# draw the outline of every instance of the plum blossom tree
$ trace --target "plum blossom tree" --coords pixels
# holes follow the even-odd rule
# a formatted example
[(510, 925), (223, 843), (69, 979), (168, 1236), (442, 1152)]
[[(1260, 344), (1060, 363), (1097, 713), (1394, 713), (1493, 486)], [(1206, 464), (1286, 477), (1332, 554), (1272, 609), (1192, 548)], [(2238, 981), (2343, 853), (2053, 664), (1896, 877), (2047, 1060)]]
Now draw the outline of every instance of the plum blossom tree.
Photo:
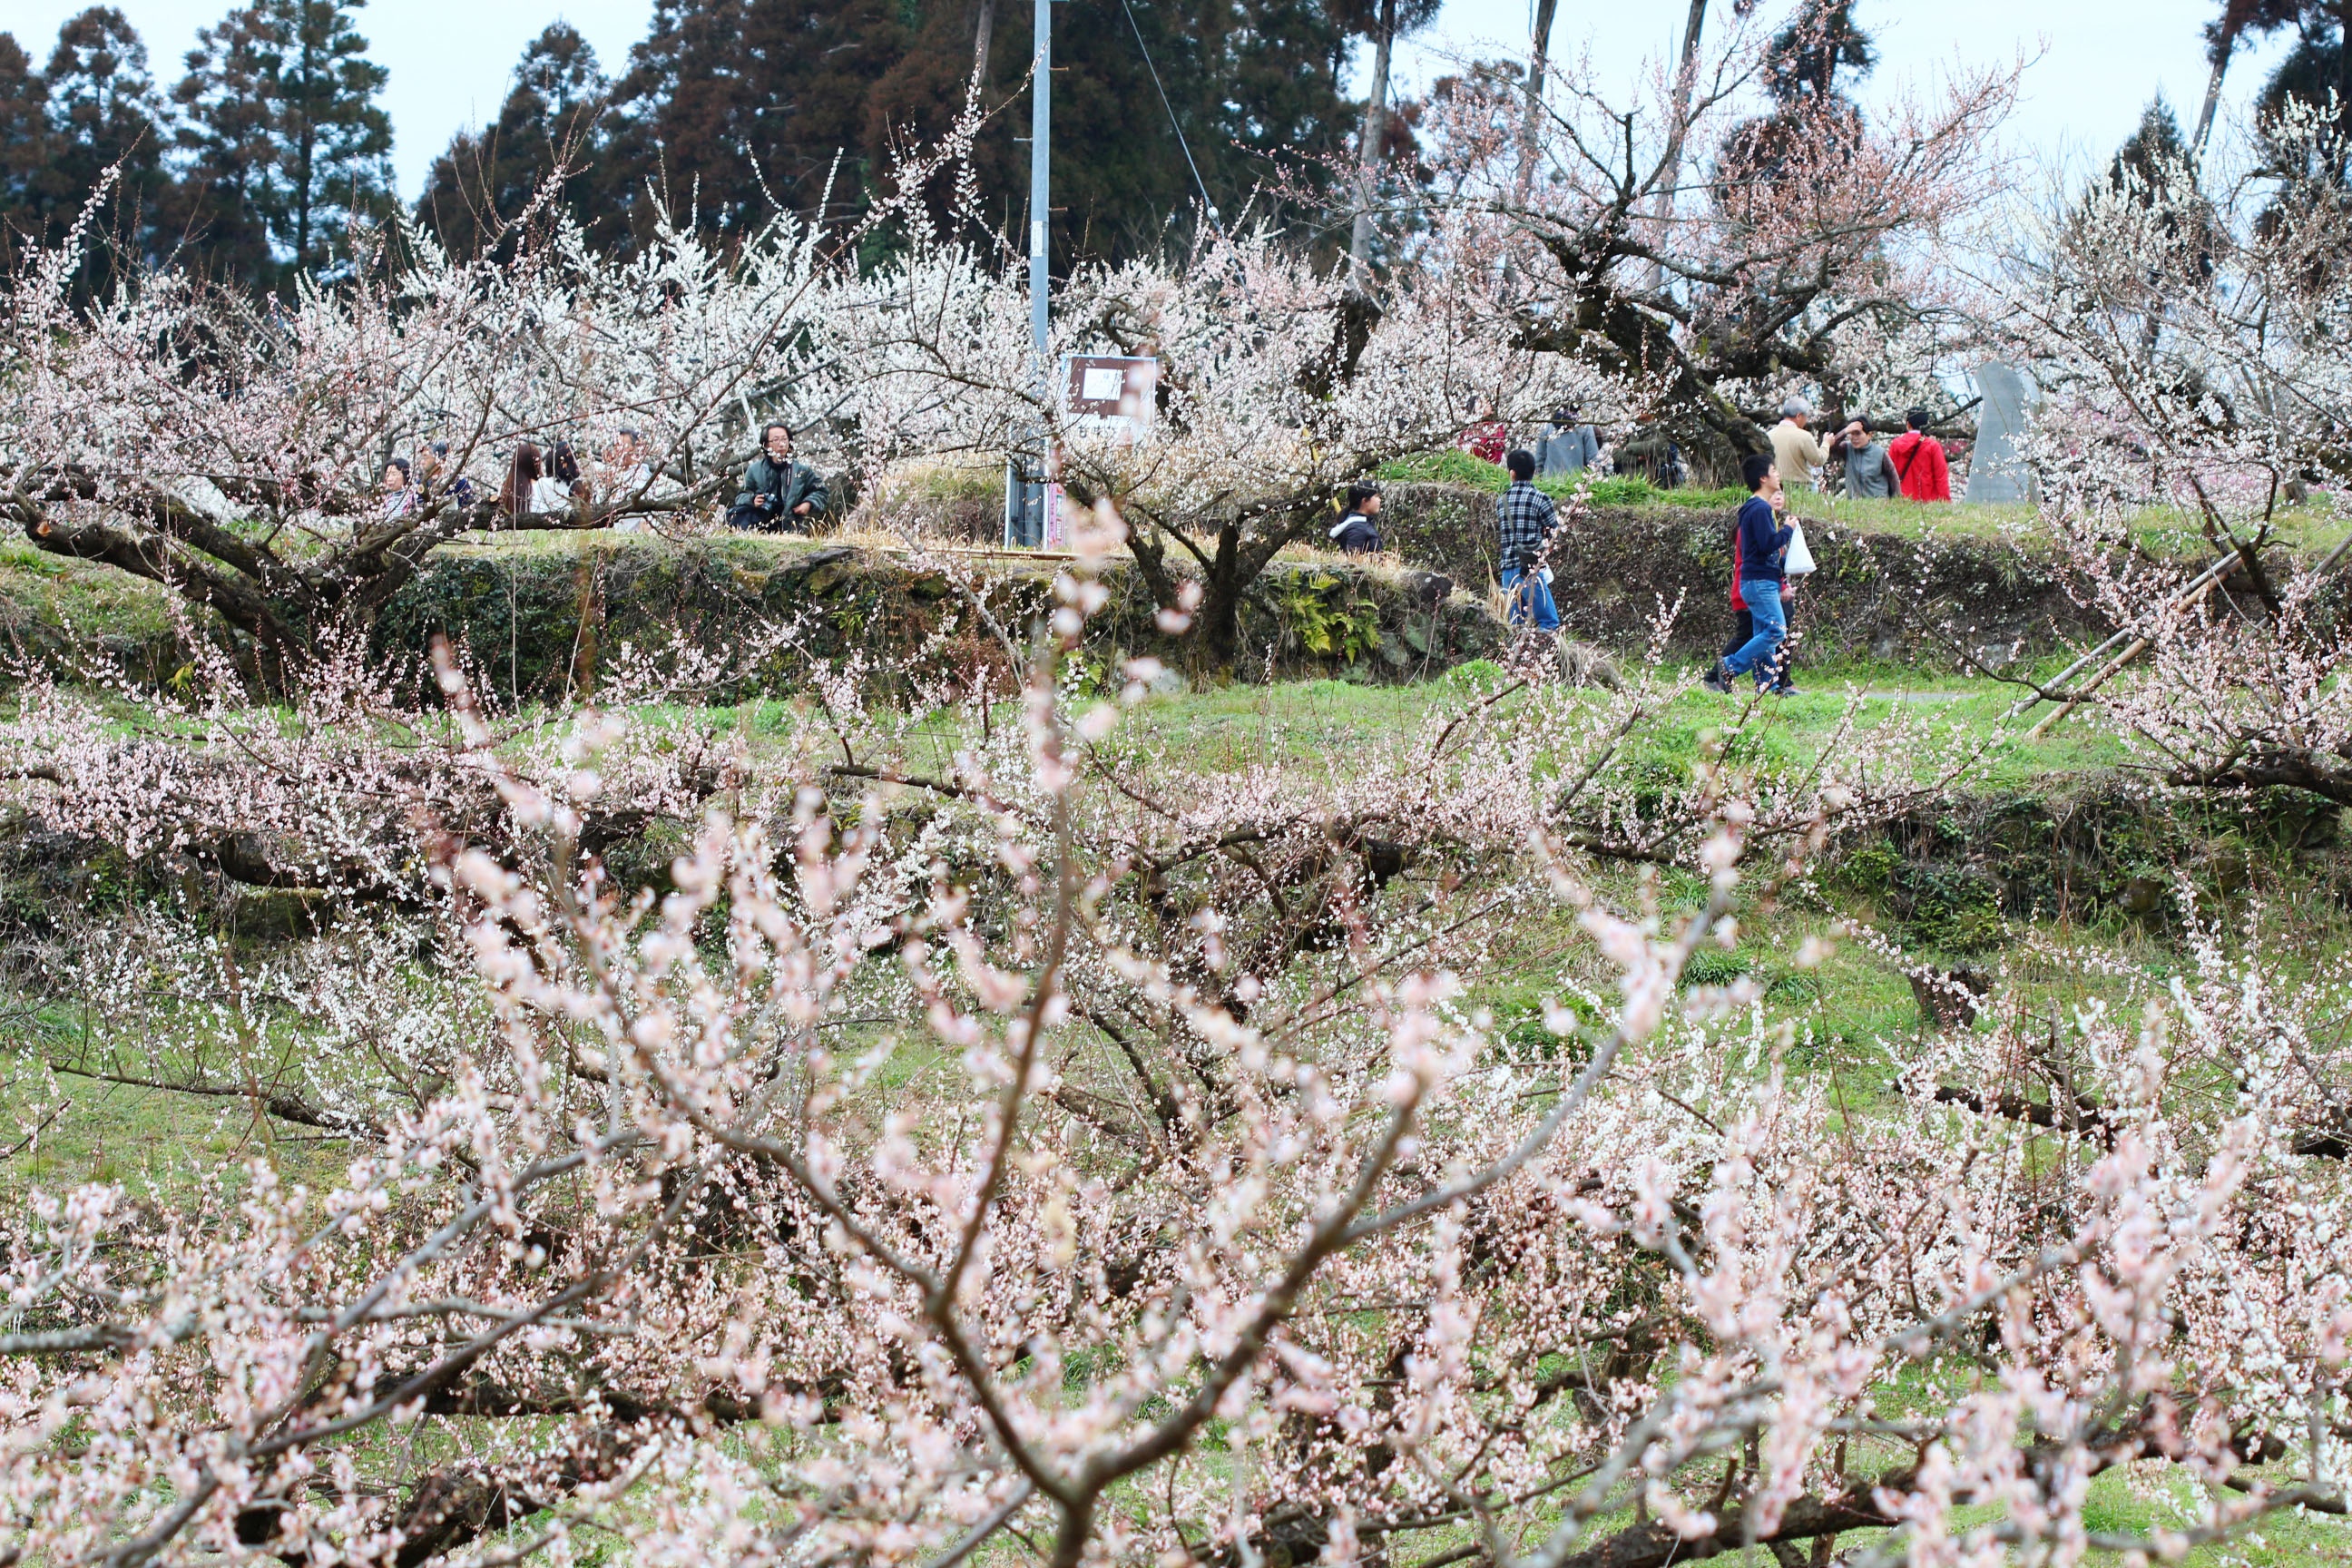
[[(68, 245), (36, 259), (10, 290), (9, 376), (25, 395), (0, 421), (0, 470), (10, 516), (42, 550), (104, 562), (169, 585), (262, 645), (307, 650), (333, 621), (365, 622), (425, 554), (467, 529), (505, 521), (486, 498), (468, 507), (449, 486), (393, 516), (379, 516), (373, 491), (386, 457), (430, 436), (450, 440), (484, 496), (512, 444), (624, 422), (646, 431), (671, 481), (533, 521), (570, 527), (705, 503), (726, 489), (759, 421), (782, 417), (867, 473), (909, 455), (1002, 454), (1043, 431), (1076, 500), (1117, 501), (1145, 586), (1171, 616), (1199, 608), (1192, 645), (1206, 664), (1231, 668), (1242, 594), (1283, 547), (1318, 531), (1340, 489), (1395, 456), (1449, 442), (1485, 398), (1510, 416), (1529, 416), (1596, 380), (1557, 356), (1518, 345), (1490, 290), (1424, 271), (1374, 300), (1286, 252), (1267, 231), (1208, 245), (1180, 264), (1088, 269), (1064, 289), (1055, 352), (1152, 352), (1165, 363), (1153, 441), (1112, 445), (1044, 392), (1018, 279), (908, 201), (874, 216), (898, 224), (898, 253), (872, 267), (820, 233), (781, 222), (723, 259), (685, 229), (665, 229), (630, 260), (598, 256), (570, 222), (514, 226), (515, 253), (454, 262), (416, 235), (420, 260), (263, 313), (174, 277), (81, 309), (63, 287)], [(902, 180), (913, 191), (957, 163), (952, 146)]]
[[(2311, 488), (2340, 482), (2345, 435), (2352, 426), (2352, 384), (2341, 346), (2352, 303), (2337, 258), (2352, 234), (2340, 203), (2281, 199), (2280, 177), (2263, 166), (2234, 175), (2215, 158), (2199, 171), (2179, 157), (2152, 156), (2113, 175), (2049, 219), (1997, 286), (1987, 314), (2004, 321), (2011, 350), (2033, 366), (2048, 402), (2030, 454), (2077, 595), (2117, 628), (2115, 637), (2041, 696), (2096, 708), (2163, 784), (2239, 790), (2286, 785), (2339, 803), (2352, 797), (2344, 761), (2352, 744), (2339, 675), (2346, 651), (2335, 584), (2341, 550), (2321, 556), (2298, 545)], [(2208, 566), (2149, 557), (2123, 525), (2138, 508), (2174, 508), (2194, 521), (2216, 557)], [(2326, 142), (2335, 134), (2318, 116), (2290, 113), (2267, 123), (2269, 137)]]
[[(740, 264), (724, 264), (685, 231), (667, 231), (638, 259), (618, 265), (590, 255), (568, 226), (511, 267), (449, 261), (420, 235), (416, 264), (263, 310), (173, 274), (79, 308), (68, 289), (72, 243), (36, 258), (9, 290), (5, 374), (17, 393), (0, 422), (0, 477), (8, 515), (42, 551), (101, 562), (166, 585), (269, 649), (308, 652), (338, 620), (362, 625), (427, 553), (468, 529), (501, 522), (489, 498), (514, 444), (625, 421), (645, 432), (675, 488), (655, 482), (539, 521), (574, 525), (696, 505), (724, 488), (755, 376), (766, 408), (823, 410), (835, 385), (802, 327), (821, 293), (822, 262), (807, 236), (787, 232)], [(446, 482), (406, 509), (385, 516), (375, 494), (387, 458), (446, 439), (455, 471), (473, 470), (473, 492)]]
[[(849, 681), (777, 752), (736, 746), (665, 874), (635, 882), (591, 842), (599, 816), (649, 793), (669, 737), (630, 719), (625, 685), (532, 740), (476, 705), (459, 665), (443, 658), (445, 763), (402, 746), (344, 768), (408, 784), (396, 815), (424, 876), (416, 899), (361, 907), (227, 1006), (338, 1049), (296, 1053), (310, 1093), (260, 1098), (256, 1113), (331, 1133), (346, 1152), (301, 1180), (284, 1156), (210, 1169), (163, 1205), (104, 1183), (32, 1194), (0, 1219), (1, 1508), (28, 1560), (421, 1563), (578, 1559), (963, 1562), (981, 1551), (1053, 1563), (1454, 1558), (1577, 1568), (1862, 1545), (1883, 1561), (2177, 1552), (2287, 1508), (2340, 1509), (2347, 1228), (2280, 1225), (2281, 1203), (2340, 1215), (2344, 1164), (2295, 1152), (2315, 1103), (2263, 1019), (2321, 1017), (2333, 998), (2283, 987), (2260, 960), (2160, 1001), (2138, 1026), (2085, 1016), (2071, 1083), (2098, 1106), (2053, 1160), (2035, 1125), (1937, 1101), (1925, 1076), (1867, 1121), (1790, 1071), (1752, 984), (1679, 986), (1691, 954), (1779, 907), (1832, 830), (1916, 799), (1939, 754), (1916, 720), (1857, 735), (1817, 773), (1738, 766), (1740, 736), (1665, 804), (1625, 752), (1658, 689), (1615, 693), (1581, 726), (1560, 687), (1471, 695), (1418, 735), (1309, 780), (1200, 773), (1058, 671), (1100, 604), (1108, 517), (1083, 533), (1010, 726), (969, 725), (938, 773), (914, 771), (915, 716), (865, 713)], [(126, 1076), (160, 1083), (250, 1036), (142, 999), (221, 994), (235, 956), (166, 906), (115, 951), (79, 952)], [(118, 841), (162, 841), (220, 795), (184, 773), (98, 811), (18, 766), (20, 801)], [(1561, 943), (1539, 1037), (1507, 1030), (1474, 998), (1508, 947), (1540, 927)], [(2117, 1465), (2196, 1481), (2144, 1538), (2089, 1522), (2085, 1484)], [(6, 742), (83, 781), (126, 742), (33, 700)], [(215, 765), (289, 775), (303, 737), (254, 724)], [(306, 841), (359, 790), (283, 797)], [(2293, 1037), (2332, 1086), (2341, 1048), (2307, 1026)], [(2257, 1068), (2217, 1096), (2205, 1052)]]
[[(1618, 85), (1570, 68), (1543, 102), (1535, 138), (1538, 174), (1523, 180), (1522, 106), (1509, 83), (1473, 74), (1448, 95), (1425, 132), (1447, 200), (1439, 226), (1467, 225), (1517, 280), (1521, 340), (1643, 385), (1681, 444), (1719, 468), (1759, 447), (1788, 389), (1812, 384), (1831, 407), (1919, 400), (1948, 407), (1935, 372), (1958, 348), (1958, 300), (1940, 263), (2001, 183), (1997, 130), (2015, 95), (2014, 71), (1962, 72), (1935, 97), (1905, 96), (1867, 120), (1836, 90), (1800, 90), (1789, 63), (1805, 50), (1740, 18), (1672, 73), (1654, 74), (1630, 100)], [(1842, 11), (1829, 6), (1795, 26), (1844, 27)], [(1812, 45), (1835, 56), (1843, 35)], [(1711, 162), (1692, 155), (1709, 146), (1723, 149)]]

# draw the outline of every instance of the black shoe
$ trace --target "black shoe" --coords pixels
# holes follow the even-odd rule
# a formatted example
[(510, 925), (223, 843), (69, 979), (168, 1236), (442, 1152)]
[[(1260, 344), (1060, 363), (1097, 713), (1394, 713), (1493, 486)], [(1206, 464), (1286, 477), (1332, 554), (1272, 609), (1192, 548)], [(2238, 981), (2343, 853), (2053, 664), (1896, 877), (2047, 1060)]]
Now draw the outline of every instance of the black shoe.
[(1798, 689), (1789, 682), (1783, 681), (1770, 689), (1770, 694), (1778, 696), (1791, 697), (1801, 694)]
[(1723, 695), (1729, 695), (1732, 689), (1730, 675), (1726, 665), (1719, 660), (1702, 679), (1701, 683), (1707, 690)]

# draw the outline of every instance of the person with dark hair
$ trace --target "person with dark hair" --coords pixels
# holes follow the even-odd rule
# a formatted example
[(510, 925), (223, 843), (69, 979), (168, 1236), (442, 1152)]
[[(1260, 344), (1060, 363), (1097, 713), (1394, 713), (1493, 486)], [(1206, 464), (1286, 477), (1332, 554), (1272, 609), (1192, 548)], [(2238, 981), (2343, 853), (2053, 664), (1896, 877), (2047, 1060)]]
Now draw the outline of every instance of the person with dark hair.
[(1487, 462), (1503, 462), (1508, 437), (1507, 426), (1497, 416), (1495, 400), (1481, 395), (1476, 404), (1476, 416), (1473, 423), (1465, 427), (1457, 440), (1460, 448)]
[(573, 447), (569, 440), (560, 439), (553, 444), (548, 458), (549, 477), (570, 497), (577, 497), (585, 493), (586, 489), (582, 468)]
[(1538, 436), (1535, 447), (1538, 474), (1547, 477), (1565, 477), (1598, 463), (1600, 449), (1597, 435), (1591, 424), (1582, 423), (1575, 405), (1564, 405), (1554, 411), (1549, 423)]
[[(1742, 561), (1740, 532), (1737, 518), (1732, 531), (1732, 570), (1728, 598), (1736, 618), (1733, 632), (1719, 656), (1724, 659), (1731, 658), (1755, 637), (1755, 618), (1743, 595), (1740, 584)], [(1793, 666), (1793, 648), (1784, 642), (1781, 652), (1779, 674), (1773, 689), (1781, 695), (1796, 693), (1790, 675)], [(1785, 622), (1789, 619), (1793, 606), (1794, 583), (1783, 581), (1781, 605)]]
[(1740, 595), (1753, 618), (1754, 633), (1748, 643), (1727, 658), (1718, 661), (1703, 680), (1708, 689), (1728, 694), (1733, 679), (1742, 674), (1753, 674), (1759, 691), (1773, 690), (1779, 684), (1780, 651), (1787, 636), (1781, 600), (1786, 555), (1795, 531), (1779, 518), (1786, 500), (1773, 457), (1759, 452), (1742, 459), (1742, 476), (1751, 493), (1740, 509), (1736, 555)]
[(1559, 524), (1556, 503), (1533, 484), (1537, 463), (1532, 453), (1522, 448), (1509, 451), (1504, 459), (1512, 481), (1496, 503), (1501, 584), (1507, 596), (1507, 617), (1515, 626), (1533, 625), (1538, 631), (1557, 632), (1561, 625), (1549, 584), (1550, 574), (1543, 560), (1550, 536)]
[(1349, 487), (1344, 513), (1328, 535), (1340, 551), (1351, 556), (1377, 553), (1384, 547), (1376, 522), (1382, 505), (1381, 490), (1377, 484), (1360, 481)]
[(1890, 444), (1888, 456), (1899, 478), (1903, 496), (1914, 500), (1948, 502), (1951, 500), (1948, 459), (1940, 442), (1926, 432), (1933, 418), (1925, 407), (1914, 407), (1906, 414), (1906, 432)]
[(383, 475), (380, 488), (383, 499), (379, 521), (389, 521), (404, 516), (414, 509), (417, 500), (416, 490), (412, 482), (411, 462), (406, 458), (395, 457), (389, 459)]
[(541, 449), (530, 441), (518, 443), (499, 497), (499, 509), (512, 522), (517, 522), (538, 508), (541, 490), (546, 483)]
[(1851, 420), (1832, 443), (1832, 455), (1843, 455), (1844, 466), (1844, 489), (1847, 499), (1882, 499), (1900, 494), (1901, 480), (1885, 445), (1876, 442), (1864, 421), (1858, 417)]
[(817, 515), (826, 510), (830, 500), (824, 486), (814, 469), (793, 458), (793, 432), (782, 422), (772, 422), (762, 427), (761, 452), (747, 466), (742, 487), (727, 516), (730, 527), (763, 531), (806, 531)]
[(462, 509), (470, 508), (475, 502), (475, 484), (469, 478), (461, 473), (449, 476), (445, 485), (443, 477), (447, 468), (451, 451), (450, 444), (445, 440), (436, 440), (422, 447), (416, 460), (418, 490), (428, 500), (437, 493), (446, 493)]

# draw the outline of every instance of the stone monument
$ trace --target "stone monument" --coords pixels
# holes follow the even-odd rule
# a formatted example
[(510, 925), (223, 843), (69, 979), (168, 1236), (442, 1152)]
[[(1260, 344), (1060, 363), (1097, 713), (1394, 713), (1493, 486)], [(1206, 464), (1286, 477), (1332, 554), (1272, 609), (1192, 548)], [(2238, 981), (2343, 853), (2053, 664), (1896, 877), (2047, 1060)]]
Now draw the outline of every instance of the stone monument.
[(1976, 365), (1973, 374), (1981, 400), (1978, 413), (1978, 436), (1971, 453), (1964, 500), (1970, 502), (2017, 503), (2034, 500), (2033, 479), (2024, 460), (2023, 446), (2029, 412), (2027, 389), (2017, 371), (1995, 361)]

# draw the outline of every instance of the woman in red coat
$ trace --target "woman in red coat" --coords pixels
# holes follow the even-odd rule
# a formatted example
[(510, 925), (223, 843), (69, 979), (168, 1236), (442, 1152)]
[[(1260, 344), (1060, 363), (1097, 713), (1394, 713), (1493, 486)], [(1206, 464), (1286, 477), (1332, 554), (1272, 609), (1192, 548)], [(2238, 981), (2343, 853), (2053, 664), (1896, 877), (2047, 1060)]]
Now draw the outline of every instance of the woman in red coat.
[(1504, 423), (1495, 417), (1495, 405), (1490, 399), (1481, 398), (1477, 406), (1477, 420), (1465, 429), (1458, 442), (1460, 448), (1488, 462), (1499, 465), (1504, 461), (1508, 440), (1507, 429)]
[(1944, 450), (1939, 441), (1925, 433), (1931, 417), (1926, 409), (1916, 407), (1906, 413), (1906, 432), (1890, 444), (1887, 454), (1900, 479), (1903, 496), (1917, 501), (1949, 501), (1951, 498), (1948, 468)]

